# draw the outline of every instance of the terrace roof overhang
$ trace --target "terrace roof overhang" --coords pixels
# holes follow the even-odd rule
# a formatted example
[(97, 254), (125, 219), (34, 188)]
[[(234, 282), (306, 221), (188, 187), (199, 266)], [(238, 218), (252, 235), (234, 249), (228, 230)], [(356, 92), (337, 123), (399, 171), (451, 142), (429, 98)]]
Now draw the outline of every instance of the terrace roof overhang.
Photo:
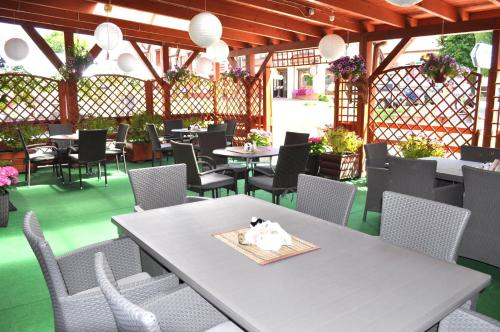
[[(284, 50), (314, 47), (324, 35), (334, 32), (345, 36), (349, 34), (349, 41), (371, 41), (428, 35), (500, 29), (500, 6), (500, 0), (424, 0), (413, 7), (397, 7), (383, 0), (227, 0), (208, 1), (199, 0), (112, 0), (111, 3), (116, 6), (189, 21), (197, 13), (207, 10), (218, 16), (224, 28), (222, 38), (231, 48), (231, 56), (244, 55)], [(117, 24), (122, 28), (125, 38), (132, 41), (176, 47), (198, 51), (202, 50), (190, 40), (188, 33), (185, 29), (138, 22), (133, 15), (126, 17), (107, 17), (95, 10), (97, 6), (111, 2), (107, 0), (5, 0), (0, 2), (0, 21), (14, 23), (29, 24), (36, 26), (80, 33), (91, 34), (98, 24), (108, 20)]]

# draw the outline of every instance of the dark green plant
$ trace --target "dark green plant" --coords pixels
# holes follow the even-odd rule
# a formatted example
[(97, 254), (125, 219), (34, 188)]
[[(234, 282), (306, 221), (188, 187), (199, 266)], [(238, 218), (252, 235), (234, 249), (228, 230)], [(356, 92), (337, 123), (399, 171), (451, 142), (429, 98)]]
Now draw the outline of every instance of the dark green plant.
[(90, 117), (88, 118), (80, 119), (80, 120), (77, 124), (77, 128), (83, 130), (107, 129), (108, 134), (111, 134), (114, 130), (116, 126), (116, 120), (111, 118), (94, 117)]
[(304, 81), (307, 87), (308, 85), (309, 87), (313, 85), (313, 76), (309, 74), (307, 74), (303, 76)]
[(0, 141), (6, 145), (8, 149), (15, 152), (22, 151), (23, 147), (18, 135), (17, 129), (20, 129), (22, 135), (25, 141), (26, 145), (41, 143), (46, 141), (45, 134), (47, 130), (46, 126), (41, 125), (27, 124), (22, 124), (24, 125), (12, 126), (7, 128), (3, 128), (0, 132)]
[(59, 69), (59, 73), (64, 79), (68, 79), (73, 77), (77, 79), (81, 77), (83, 70), (93, 63), (94, 59), (89, 53), (89, 49), (88, 44), (78, 40), (76, 40), (73, 47), (69, 48), (66, 57), (67, 57), (66, 64), (62, 65)]
[(159, 115), (149, 113), (143, 110), (143, 112), (136, 114), (130, 118), (130, 126), (127, 140), (132, 143), (149, 143), (150, 141), (148, 132), (146, 126), (148, 124), (154, 124), (157, 129), (160, 129), (163, 125), (163, 118)]
[(336, 129), (328, 127), (324, 131), (324, 138), (327, 142), (328, 146), (334, 154), (341, 155), (356, 153), (363, 144), (363, 140), (357, 136), (355, 132), (348, 130), (344, 128), (338, 128)]

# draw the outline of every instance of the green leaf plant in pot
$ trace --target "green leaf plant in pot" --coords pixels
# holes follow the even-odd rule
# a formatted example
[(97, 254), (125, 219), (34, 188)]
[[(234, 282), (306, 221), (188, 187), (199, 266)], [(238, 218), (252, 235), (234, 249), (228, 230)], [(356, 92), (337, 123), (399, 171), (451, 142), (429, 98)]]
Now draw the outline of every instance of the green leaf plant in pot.
[(434, 140), (422, 134), (417, 135), (411, 134), (406, 137), (406, 140), (400, 141), (397, 145), (404, 158), (415, 159), (427, 157), (445, 157), (445, 151), (442, 143), (436, 140)]
[(318, 175), (320, 163), (320, 156), (326, 152), (327, 145), (324, 137), (311, 137), (307, 140), (310, 146), (310, 152), (307, 165), (306, 173), (312, 175)]
[(143, 111), (132, 116), (129, 121), (130, 125), (127, 141), (128, 142), (126, 146), (128, 160), (133, 161), (143, 161), (152, 159), (151, 143), (147, 129), (147, 124), (154, 124), (157, 130), (161, 130), (163, 123), (163, 118), (159, 115), (154, 114)]
[(339, 180), (359, 177), (359, 148), (363, 145), (363, 141), (355, 132), (342, 128), (335, 128), (327, 127), (324, 131), (324, 138), (327, 143), (327, 149), (331, 152), (323, 153), (320, 158), (320, 174)]

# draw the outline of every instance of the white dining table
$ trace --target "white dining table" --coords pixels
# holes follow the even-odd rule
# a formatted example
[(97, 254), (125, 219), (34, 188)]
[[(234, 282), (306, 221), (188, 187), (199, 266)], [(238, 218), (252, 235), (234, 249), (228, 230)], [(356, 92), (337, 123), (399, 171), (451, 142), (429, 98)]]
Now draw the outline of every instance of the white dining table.
[(437, 161), (436, 177), (439, 179), (455, 182), (463, 182), (462, 166), (464, 165), (478, 168), (483, 168), (484, 164), (480, 162), (453, 159), (434, 157), (421, 158), (421, 159), (428, 160), (433, 160)]
[[(455, 264), (451, 264), (420, 253), (390, 244), (377, 237), (339, 226), (299, 212), (244, 195), (239, 195), (112, 217), (113, 222), (146, 251), (242, 328), (248, 331), (353, 331), (405, 331), (424, 331), (438, 322), (490, 284), (490, 276)], [(287, 232), (320, 247), (320, 249), (265, 265), (258, 264), (213, 236), (215, 234), (248, 226), (253, 215), (279, 223)]]

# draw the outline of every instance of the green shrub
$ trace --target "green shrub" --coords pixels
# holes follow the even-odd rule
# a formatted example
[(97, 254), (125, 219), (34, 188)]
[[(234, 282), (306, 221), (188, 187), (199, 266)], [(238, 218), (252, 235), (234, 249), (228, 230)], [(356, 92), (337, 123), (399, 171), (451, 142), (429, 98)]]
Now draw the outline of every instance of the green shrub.
[(397, 144), (401, 152), (405, 158), (414, 159), (428, 157), (444, 157), (445, 151), (442, 143), (436, 141), (424, 136), (420, 135), (408, 135), (406, 141), (402, 141)]
[(328, 128), (324, 130), (325, 134), (324, 137), (328, 145), (332, 152), (336, 154), (341, 155), (356, 153), (363, 144), (363, 140), (357, 136), (355, 132), (342, 128), (332, 129), (334, 128)]
[(143, 112), (136, 114), (130, 118), (130, 126), (127, 140), (132, 143), (149, 143), (150, 140), (146, 125), (149, 124), (154, 124), (157, 129), (160, 129), (163, 125), (163, 118), (159, 115), (149, 113), (143, 110)]
[(25, 141), (26, 145), (41, 143), (47, 140), (44, 136), (47, 131), (47, 127), (43, 125), (27, 124), (21, 124), (21, 125), (4, 128), (0, 131), (0, 140), (11, 150), (15, 152), (24, 150), (18, 135), (17, 129), (20, 129), (22, 135)]
[(83, 130), (107, 129), (108, 134), (111, 134), (114, 130), (117, 124), (115, 119), (110, 118), (94, 117), (89, 117), (91, 118), (80, 119), (80, 120), (77, 124), (77, 128)]

